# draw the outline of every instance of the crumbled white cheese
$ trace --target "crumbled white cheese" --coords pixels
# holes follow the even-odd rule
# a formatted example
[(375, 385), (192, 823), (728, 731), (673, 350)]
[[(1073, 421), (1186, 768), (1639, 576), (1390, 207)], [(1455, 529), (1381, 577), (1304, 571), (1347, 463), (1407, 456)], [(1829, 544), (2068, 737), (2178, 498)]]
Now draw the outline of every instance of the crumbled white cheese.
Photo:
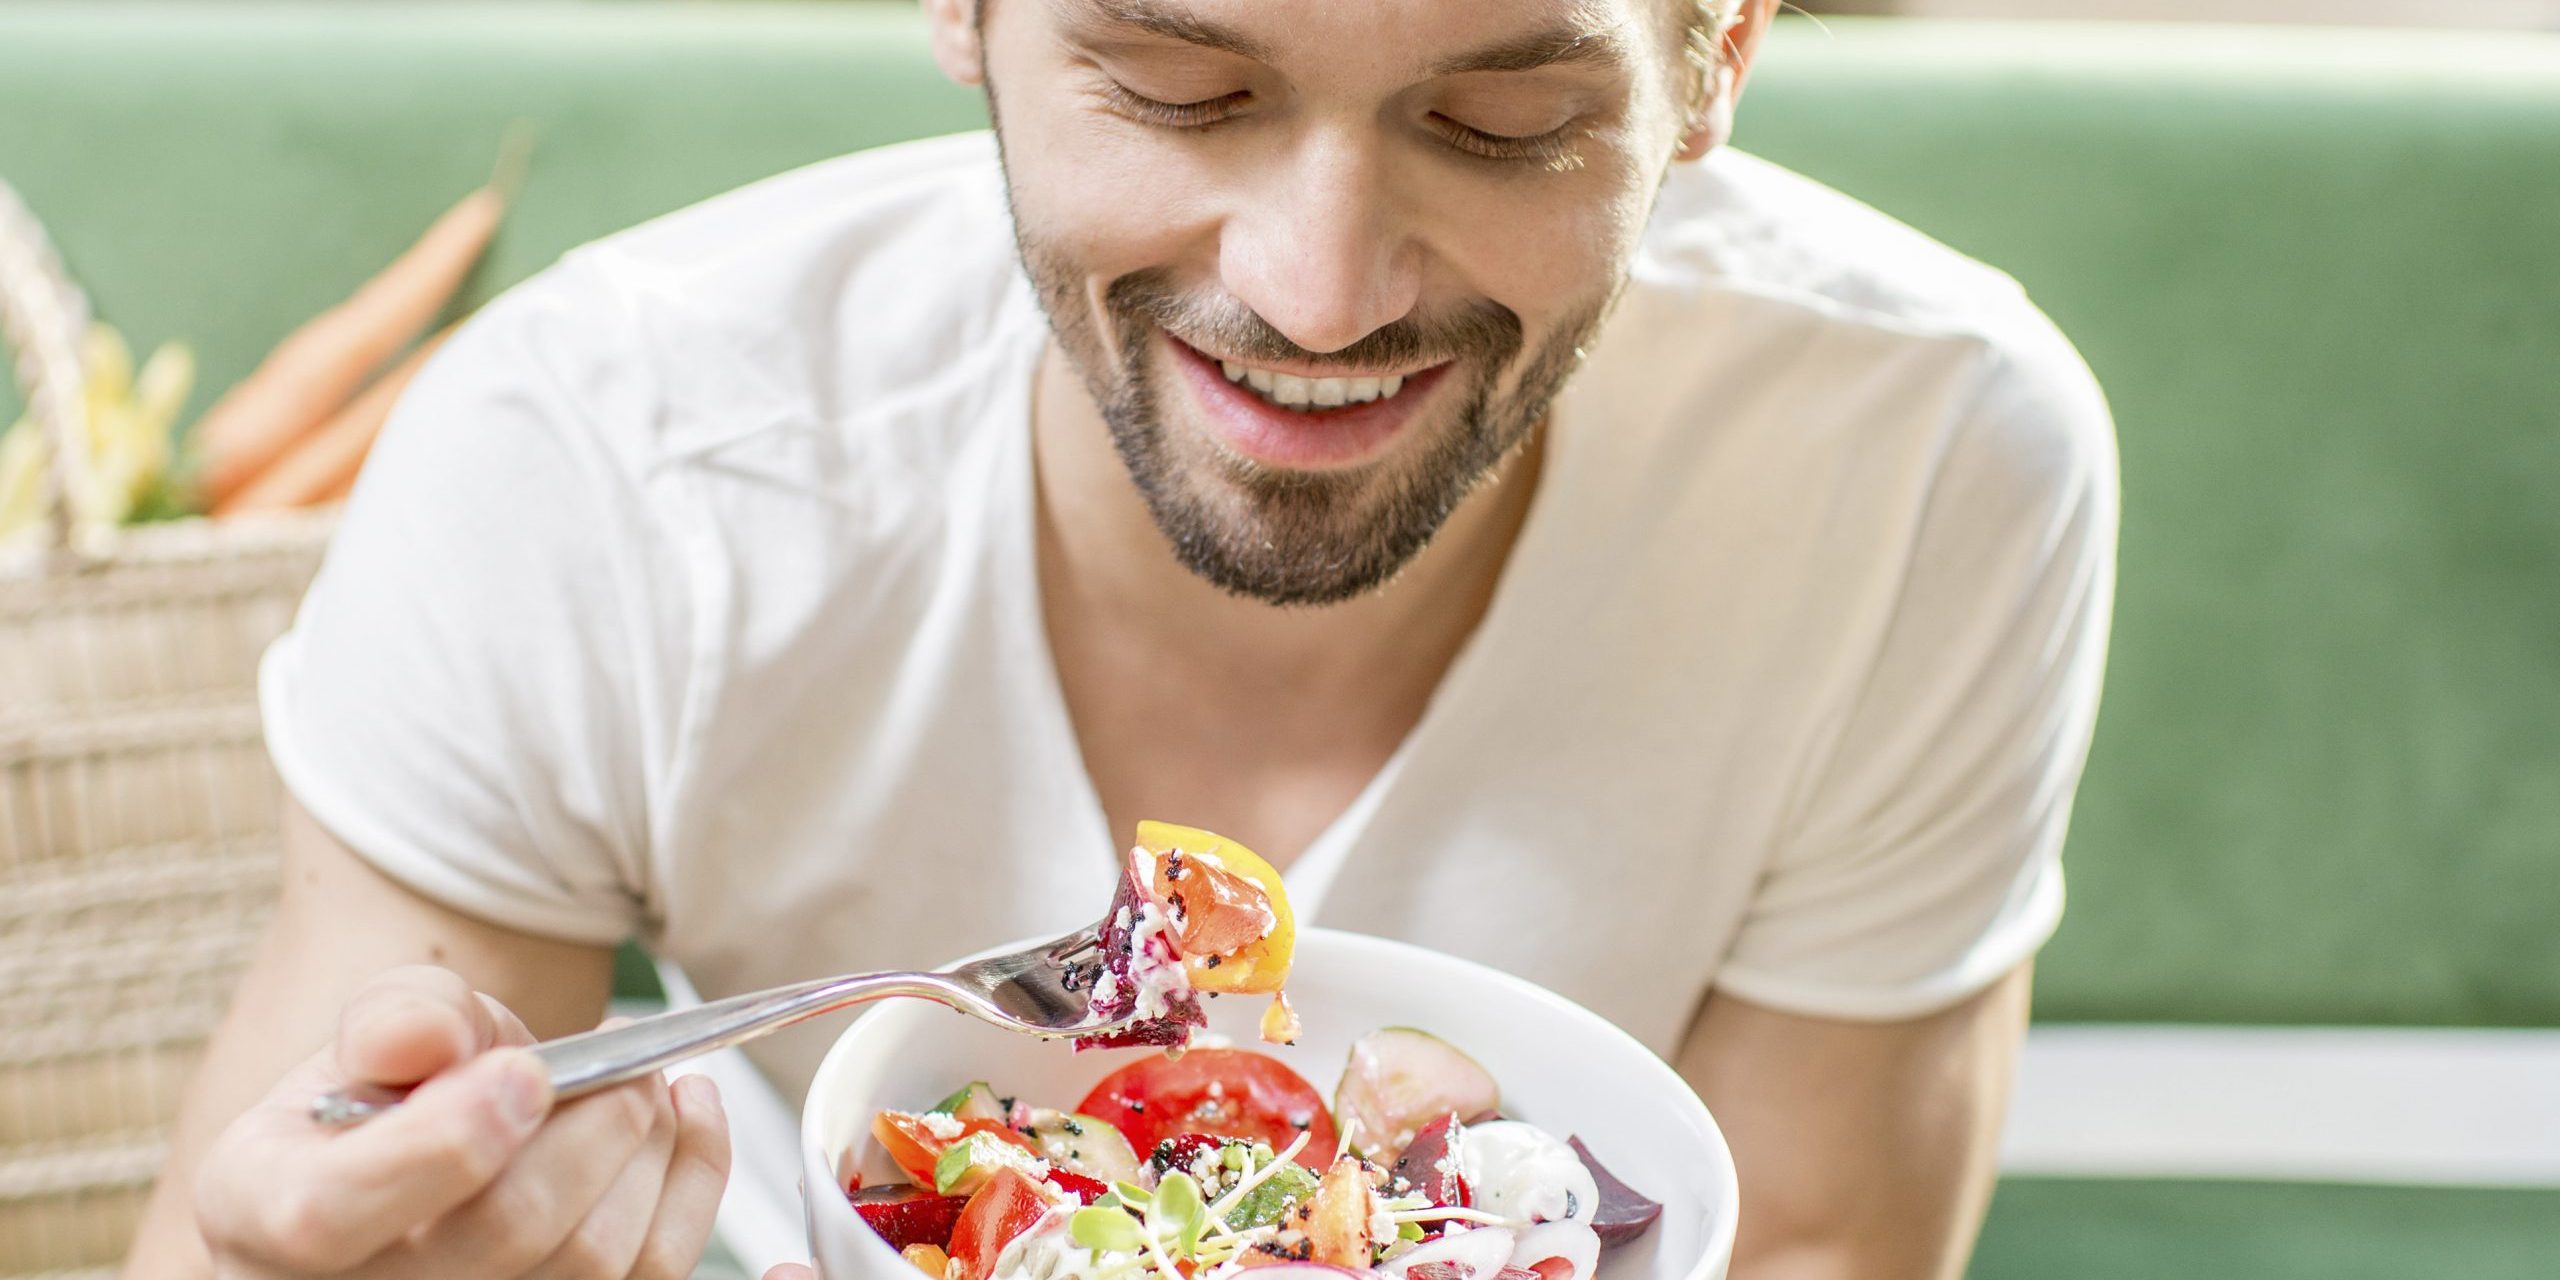
[(1165, 1016), (1174, 1002), (1192, 990), (1165, 914), (1152, 903), (1140, 905), (1132, 932), (1129, 978), (1136, 986), (1134, 1014), (1139, 1020), (1151, 1020)]
[(960, 1121), (948, 1114), (933, 1112), (924, 1114), (918, 1118), (923, 1127), (935, 1137), (948, 1141), (957, 1140), (964, 1132), (964, 1127)]
[(1595, 1180), (1569, 1145), (1534, 1125), (1518, 1121), (1495, 1121), (1466, 1126), (1461, 1153), (1461, 1170), (1473, 1192), (1475, 1207), (1498, 1216), (1525, 1222), (1570, 1220), (1588, 1224), (1596, 1208), (1598, 1196)]

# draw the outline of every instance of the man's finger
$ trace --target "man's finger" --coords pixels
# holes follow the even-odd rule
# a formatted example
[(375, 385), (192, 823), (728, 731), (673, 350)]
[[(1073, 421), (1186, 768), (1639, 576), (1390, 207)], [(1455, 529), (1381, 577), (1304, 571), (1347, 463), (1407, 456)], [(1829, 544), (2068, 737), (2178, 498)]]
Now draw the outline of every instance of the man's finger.
[(438, 1276), (517, 1276), (536, 1266), (555, 1252), (604, 1197), (659, 1124), (674, 1124), (664, 1082), (649, 1076), (562, 1104), (484, 1192), (409, 1238), (403, 1250), (427, 1265), (416, 1274)]
[(337, 1063), (350, 1081), (400, 1087), (425, 1080), (495, 1044), (497, 1029), (480, 998), (458, 974), (427, 966), (412, 966), (391, 970), (373, 981), (342, 1011), (337, 1040)]
[(623, 1165), (619, 1174), (569, 1235), (542, 1263), (526, 1274), (525, 1280), (583, 1280), (588, 1277), (629, 1277), (647, 1240), (668, 1172), (680, 1125), (672, 1099), (659, 1112), (659, 1118), (640, 1148)]
[(262, 1148), (256, 1162), (274, 1171), (267, 1179), (214, 1179), (199, 1191), (208, 1230), (219, 1230), (234, 1251), (297, 1271), (343, 1271), (377, 1255), (418, 1227), (481, 1195), (540, 1128), (552, 1096), (546, 1068), (523, 1050), (501, 1050), (420, 1086), (398, 1109), (353, 1129), (331, 1133), (304, 1114), (311, 1082), (328, 1074), (318, 1069), (295, 1072), (268, 1102), (254, 1138)]
[(632, 1280), (682, 1280), (691, 1275), (707, 1245), (730, 1168), (731, 1156), (727, 1119), (715, 1084), (708, 1076), (694, 1075), (677, 1080), (671, 1090), (678, 1119), (678, 1132), (661, 1196), (646, 1242), (630, 1274)]
[(475, 993), (476, 999), (490, 1021), (493, 1031), (490, 1047), (525, 1047), (536, 1043), (536, 1038), (517, 1015), (494, 998), (484, 993)]
[(793, 1263), (784, 1263), (776, 1266), (767, 1272), (763, 1280), (817, 1280), (816, 1273), (809, 1266)]

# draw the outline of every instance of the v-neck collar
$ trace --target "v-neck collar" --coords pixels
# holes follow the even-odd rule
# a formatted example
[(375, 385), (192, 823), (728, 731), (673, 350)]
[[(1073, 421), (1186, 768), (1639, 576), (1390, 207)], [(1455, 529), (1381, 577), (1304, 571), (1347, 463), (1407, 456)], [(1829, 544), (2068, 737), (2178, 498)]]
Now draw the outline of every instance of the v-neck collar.
[[(1049, 333), (1027, 286), (1014, 292), (1015, 306), (1031, 308), (1033, 322), (1008, 324), (1005, 338), (1020, 345), (996, 372), (1006, 380), (990, 422), (1002, 439), (997, 484), (1005, 494), (1006, 527), (991, 530), (988, 545), (1000, 559), (993, 578), (1005, 597), (1002, 615), (1019, 640), (1010, 650), (1025, 662), (1026, 729), (1041, 743), (1037, 756), (1054, 772), (1064, 793), (1065, 847), (1096, 850), (1115, 871), (1122, 852), (1083, 756), (1048, 635), (1039, 573), (1037, 472), (1032, 423), (1034, 389)], [(1281, 873), (1297, 921), (1313, 924), (1352, 861), (1354, 849), (1413, 757), (1429, 748), (1445, 707), (1465, 700), (1492, 651), (1517, 627), (1531, 584), (1546, 577), (1542, 566), (1567, 461), (1567, 433), (1561, 430), (1570, 389), (1552, 405), (1536, 487), (1486, 609), (1428, 696), (1423, 712), (1377, 772)]]

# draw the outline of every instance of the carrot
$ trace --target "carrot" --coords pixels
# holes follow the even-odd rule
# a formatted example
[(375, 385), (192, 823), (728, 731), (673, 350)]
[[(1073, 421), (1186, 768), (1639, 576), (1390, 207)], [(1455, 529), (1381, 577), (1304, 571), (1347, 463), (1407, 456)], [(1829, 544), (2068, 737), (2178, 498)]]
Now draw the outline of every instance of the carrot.
[(196, 425), (196, 439), (205, 459), (204, 481), (216, 509), (237, 508), (236, 497), (258, 474), (329, 420), (370, 377), (437, 317), (485, 251), (505, 213), (506, 197), (494, 183), (475, 190), (437, 219), (420, 240), (349, 298), (289, 334), (251, 375), (225, 394)]
[(280, 458), (213, 505), (212, 514), (218, 517), (319, 505), (346, 496), (371, 447), (403, 391), (429, 357), (454, 332), (451, 326), (427, 339), (323, 425), (292, 444)]

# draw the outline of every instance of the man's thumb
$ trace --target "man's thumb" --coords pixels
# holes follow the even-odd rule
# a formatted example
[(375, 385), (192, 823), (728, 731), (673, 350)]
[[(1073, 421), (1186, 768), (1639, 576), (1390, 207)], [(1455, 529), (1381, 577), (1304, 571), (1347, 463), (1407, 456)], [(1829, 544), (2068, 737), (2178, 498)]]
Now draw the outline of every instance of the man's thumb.
[(349, 1080), (397, 1087), (418, 1083), (473, 1057), (492, 1044), (495, 1035), (489, 1014), (459, 975), (423, 966), (388, 972), (356, 996), (341, 1014), (337, 1042), (338, 1065)]

